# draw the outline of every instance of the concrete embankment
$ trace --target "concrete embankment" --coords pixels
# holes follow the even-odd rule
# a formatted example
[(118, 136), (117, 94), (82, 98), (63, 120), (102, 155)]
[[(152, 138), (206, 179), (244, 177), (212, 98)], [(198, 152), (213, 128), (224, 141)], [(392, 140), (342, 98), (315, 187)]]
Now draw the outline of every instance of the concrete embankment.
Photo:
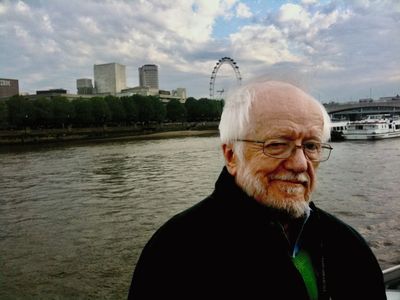
[(64, 142), (85, 141), (105, 141), (110, 140), (156, 138), (167, 138), (184, 136), (203, 135), (210, 135), (217, 134), (218, 130), (218, 122), (200, 122), (196, 123), (172, 123), (156, 124), (149, 126), (136, 125), (134, 126), (107, 126), (101, 127), (79, 128), (49, 129), (31, 129), (27, 128), (22, 130), (0, 130), (0, 145), (26, 144)]

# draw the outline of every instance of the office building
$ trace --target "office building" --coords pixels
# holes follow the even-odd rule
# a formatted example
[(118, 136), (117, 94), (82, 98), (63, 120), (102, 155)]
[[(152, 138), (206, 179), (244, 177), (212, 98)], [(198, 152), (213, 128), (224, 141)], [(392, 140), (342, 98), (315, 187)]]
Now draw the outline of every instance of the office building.
[(80, 79), (77, 79), (77, 91), (78, 95), (88, 95), (93, 94), (93, 88), (92, 79), (84, 78)]
[(98, 94), (111, 95), (115, 95), (121, 92), (121, 90), (126, 88), (126, 66), (116, 63), (110, 63), (104, 64), (94, 65), (94, 77), (95, 93)]
[(0, 78), (0, 98), (5, 97), (9, 97), (20, 94), (19, 93), (19, 85), (18, 80), (14, 79), (10, 79)]
[(139, 68), (139, 83), (140, 87), (147, 87), (155, 89), (159, 89), (158, 70), (158, 69), (157, 65), (151, 64), (147, 64), (140, 67)]

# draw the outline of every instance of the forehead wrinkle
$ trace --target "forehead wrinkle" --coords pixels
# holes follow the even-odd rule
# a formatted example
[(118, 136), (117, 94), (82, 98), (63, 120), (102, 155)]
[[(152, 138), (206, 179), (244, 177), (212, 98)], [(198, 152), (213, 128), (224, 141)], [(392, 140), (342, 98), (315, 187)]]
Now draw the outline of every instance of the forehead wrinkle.
[(319, 125), (312, 126), (305, 128), (294, 127), (286, 124), (285, 126), (277, 126), (269, 127), (264, 130), (255, 130), (251, 132), (251, 136), (256, 137), (259, 139), (264, 140), (274, 138), (282, 138), (290, 140), (301, 138), (311, 139), (315, 138), (317, 139), (321, 139), (322, 131), (321, 126)]
[[(249, 121), (247, 129), (246, 136), (251, 137), (273, 135), (279, 134), (282, 128), (283, 134), (299, 134), (308, 135), (313, 134), (322, 137), (324, 125), (324, 119), (320, 108), (313, 98), (301, 90), (291, 85), (277, 82), (272, 82), (262, 85), (257, 85), (253, 90), (255, 98), (249, 110)], [(311, 133), (308, 131), (316, 131)]]
[(307, 113), (294, 110), (284, 110), (280, 109), (277, 113), (270, 111), (262, 112), (262, 110), (253, 110), (248, 133), (251, 136), (256, 136), (260, 138), (285, 137), (292, 139), (295, 137), (314, 137), (321, 138), (323, 130), (323, 119), (322, 115), (318, 110), (317, 112), (307, 111)]

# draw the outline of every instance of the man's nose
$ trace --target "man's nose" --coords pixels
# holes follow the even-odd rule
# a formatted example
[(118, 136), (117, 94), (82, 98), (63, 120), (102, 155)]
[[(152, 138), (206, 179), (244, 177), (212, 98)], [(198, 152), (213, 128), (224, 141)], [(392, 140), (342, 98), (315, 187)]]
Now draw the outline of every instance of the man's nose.
[(307, 162), (307, 158), (305, 154), (302, 146), (297, 146), (296, 144), (296, 148), (293, 149), (293, 153), (290, 157), (286, 159), (284, 165), (286, 169), (291, 170), (295, 172), (303, 172), (307, 170), (308, 166)]

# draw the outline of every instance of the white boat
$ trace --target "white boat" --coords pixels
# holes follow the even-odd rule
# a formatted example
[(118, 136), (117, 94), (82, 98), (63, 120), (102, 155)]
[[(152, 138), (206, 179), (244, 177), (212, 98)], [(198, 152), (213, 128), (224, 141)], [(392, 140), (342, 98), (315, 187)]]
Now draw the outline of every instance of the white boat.
[(349, 122), (346, 129), (343, 132), (343, 138), (346, 140), (373, 140), (384, 139), (389, 138), (400, 137), (400, 118), (389, 118), (383, 115), (369, 115), (367, 118), (362, 120)]
[(344, 130), (347, 130), (347, 126), (349, 122), (350, 121), (344, 120), (332, 120), (331, 125), (331, 141), (336, 141), (343, 140), (343, 134)]

